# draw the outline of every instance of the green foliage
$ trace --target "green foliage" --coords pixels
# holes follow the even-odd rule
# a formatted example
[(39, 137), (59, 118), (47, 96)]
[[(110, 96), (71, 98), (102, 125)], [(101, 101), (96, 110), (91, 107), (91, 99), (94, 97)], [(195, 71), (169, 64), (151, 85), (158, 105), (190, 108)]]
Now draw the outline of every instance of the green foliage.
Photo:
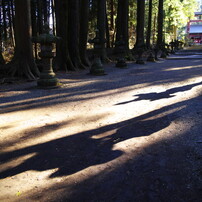
[(171, 0), (165, 0), (164, 4), (165, 10), (165, 22), (169, 23), (169, 25), (177, 26), (182, 25), (182, 26), (186, 24), (189, 17), (193, 17), (195, 9), (196, 9), (196, 1), (194, 0), (182, 0), (184, 1), (179, 0), (175, 0), (169, 1)]
[(169, 35), (174, 32), (176, 26), (179, 30), (180, 29), (183, 27), (185, 27), (188, 21), (188, 19), (193, 17), (194, 16), (194, 12), (196, 9), (197, 5), (195, 0), (166, 0), (164, 1), (165, 19), (165, 27), (167, 35)]

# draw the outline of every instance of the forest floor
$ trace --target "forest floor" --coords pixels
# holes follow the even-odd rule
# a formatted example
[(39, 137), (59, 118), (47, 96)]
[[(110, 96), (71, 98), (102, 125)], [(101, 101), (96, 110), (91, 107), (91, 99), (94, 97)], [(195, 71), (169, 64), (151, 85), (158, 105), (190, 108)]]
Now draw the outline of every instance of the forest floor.
[(115, 68), (114, 64), (108, 64), (104, 66), (107, 75), (98, 77), (89, 75), (87, 70), (79, 72), (66, 74), (58, 73), (57, 76), (62, 84), (62, 88), (45, 90), (36, 88), (36, 82), (18, 82), (0, 85), (0, 196), (0, 201), (6, 202), (23, 201), (57, 202), (62, 201), (108, 202), (112, 201), (123, 202), (200, 202), (202, 197), (202, 51), (198, 50), (190, 52), (186, 50), (154, 63), (148, 63), (144, 65), (129, 63), (127, 69), (121, 69)]

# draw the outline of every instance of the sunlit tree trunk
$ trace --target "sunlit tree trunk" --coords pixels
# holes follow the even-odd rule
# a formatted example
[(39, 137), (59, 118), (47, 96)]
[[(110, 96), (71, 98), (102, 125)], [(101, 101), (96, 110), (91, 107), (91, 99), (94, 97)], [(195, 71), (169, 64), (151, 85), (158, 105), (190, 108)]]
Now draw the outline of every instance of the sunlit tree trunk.
[(52, 14), (51, 18), (52, 16), (53, 28), (53, 34), (55, 35), (56, 34), (55, 21), (55, 4), (54, 0), (51, 0), (51, 6)]

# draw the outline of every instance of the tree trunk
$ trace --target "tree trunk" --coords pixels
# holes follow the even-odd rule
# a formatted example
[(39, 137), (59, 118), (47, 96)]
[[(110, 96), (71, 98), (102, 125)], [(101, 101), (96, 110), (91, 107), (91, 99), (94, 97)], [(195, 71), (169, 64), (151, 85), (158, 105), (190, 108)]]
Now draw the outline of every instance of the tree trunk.
[(56, 69), (60, 70), (64, 70), (66, 71), (71, 70), (69, 71), (74, 71), (76, 70), (70, 58), (68, 46), (68, 1), (66, 0), (57, 0), (55, 1), (56, 17), (56, 30), (57, 36), (61, 37), (61, 40), (57, 43), (56, 50)]
[(8, 37), (7, 36), (7, 27), (6, 12), (6, 6), (5, 1), (2, 1), (3, 16), (3, 24), (4, 36), (3, 34), (4, 38), (5, 42), (6, 41)]
[(55, 5), (54, 0), (51, 0), (51, 5), (52, 15), (53, 29), (53, 34), (56, 35), (55, 21)]
[(89, 0), (80, 0), (81, 5), (80, 6), (80, 22), (79, 39), (79, 49), (81, 61), (85, 66), (89, 66), (89, 61), (87, 57), (86, 50), (88, 34), (88, 29), (89, 11)]
[(104, 63), (107, 60), (105, 44), (106, 42), (106, 0), (97, 0), (97, 28), (99, 31), (100, 43), (101, 47), (101, 51), (100, 55), (101, 57), (101, 59)]
[(13, 29), (15, 29), (15, 25), (14, 16), (14, 2), (13, 1), (15, 0), (10, 0), (11, 5), (10, 3), (11, 9), (11, 13), (13, 21)]
[(156, 21), (157, 17), (155, 13), (153, 23), (153, 43), (157, 42), (156, 41), (155, 39), (156, 35)]
[(146, 40), (146, 44), (147, 48), (150, 48), (151, 44), (151, 32), (152, 18), (152, 5), (153, 1), (151, 0), (149, 0), (149, 8), (148, 21), (147, 36)]
[(42, 34), (43, 26), (43, 16), (42, 12), (43, 14), (42, 7), (42, 0), (37, 0), (37, 12), (38, 16), (37, 20), (38, 30), (39, 34)]
[(25, 77), (29, 79), (35, 79), (37, 75), (38, 76), (39, 76), (39, 72), (36, 65), (34, 61), (32, 45), (31, 40), (31, 26), (30, 5), (30, 0), (15, 0), (15, 34), (16, 38), (15, 39), (16, 44), (14, 57), (12, 61), (8, 64), (8, 67), (10, 67), (9, 72), (12, 76), (16, 76)]
[[(32, 32), (32, 36), (36, 37), (37, 35), (37, 23), (36, 18), (37, 18), (36, 14), (37, 10), (37, 6), (35, 1), (31, 1), (31, 16)], [(37, 45), (38, 44), (34, 43), (34, 54), (36, 60), (38, 58)]]
[(14, 40), (13, 27), (13, 19), (11, 13), (11, 4), (10, 6), (11, 2), (9, 0), (8, 5), (8, 12), (7, 10), (8, 14), (8, 18), (9, 24), (8, 22), (9, 26), (9, 37), (11, 40), (11, 45), (14, 46), (15, 46)]
[(157, 46), (160, 47), (162, 45), (163, 41), (163, 17), (164, 19), (163, 12), (163, 0), (159, 0), (158, 13), (158, 31), (157, 42)]
[(114, 4), (114, 0), (109, 0), (108, 2), (108, 6), (110, 10), (109, 18), (110, 16), (109, 21), (110, 22), (109, 24), (107, 20), (109, 32), (109, 42), (107, 43), (111, 43), (107, 46), (112, 47), (114, 47), (114, 40), (115, 36), (114, 38), (115, 34), (114, 25), (115, 25), (114, 21), (115, 15)]
[(109, 26), (107, 12), (106, 14), (106, 47), (108, 48), (112, 47), (110, 45), (110, 39)]
[[(0, 48), (2, 51), (2, 45), (3, 39), (2, 41), (3, 35), (3, 34), (4, 33), (0, 32)], [(2, 13), (0, 8), (0, 29), (2, 30)]]
[[(85, 69), (85, 66), (81, 64), (81, 61), (79, 53), (79, 0), (69, 0), (69, 4), (68, 9), (69, 7), (68, 18), (68, 46), (71, 60), (73, 64), (76, 69), (80, 68), (81, 69)], [(84, 17), (83, 15), (82, 17)]]
[(110, 30), (114, 30), (114, 0), (110, 0)]
[(43, 17), (44, 15), (43, 24), (44, 24), (49, 22), (49, 18), (48, 9), (48, 5), (49, 1), (48, 0), (44, 0), (42, 1), (43, 5)]
[(128, 23), (129, 7), (129, 0), (118, 0), (118, 6), (117, 17), (116, 30), (117, 28), (116, 37), (116, 42), (118, 42), (122, 39), (125, 44), (125, 49), (128, 50), (129, 48), (128, 40), (129, 42), (128, 33)]
[(145, 42), (144, 41), (144, 34), (145, 18), (145, 0), (137, 0), (137, 29), (136, 27), (137, 31), (136, 46), (137, 48), (140, 47), (144, 46)]

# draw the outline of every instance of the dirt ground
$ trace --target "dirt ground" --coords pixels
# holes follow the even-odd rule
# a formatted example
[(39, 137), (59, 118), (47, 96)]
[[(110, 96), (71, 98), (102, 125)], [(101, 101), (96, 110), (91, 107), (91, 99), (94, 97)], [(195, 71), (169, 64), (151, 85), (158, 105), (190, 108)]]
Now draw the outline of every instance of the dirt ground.
[(45, 90), (36, 88), (36, 82), (22, 82), (0, 85), (0, 201), (6, 202), (24, 201), (57, 202), (61, 201), (104, 202), (112, 201), (121, 202), (200, 202), (202, 197), (202, 52), (200, 49), (195, 52), (184, 51), (170, 57), (166, 60), (140, 65), (129, 63), (127, 69), (118, 69), (112, 63), (104, 66), (107, 75), (98, 77), (89, 75), (87, 70), (79, 72), (66, 74), (58, 73), (57, 76), (62, 84), (62, 88)]

